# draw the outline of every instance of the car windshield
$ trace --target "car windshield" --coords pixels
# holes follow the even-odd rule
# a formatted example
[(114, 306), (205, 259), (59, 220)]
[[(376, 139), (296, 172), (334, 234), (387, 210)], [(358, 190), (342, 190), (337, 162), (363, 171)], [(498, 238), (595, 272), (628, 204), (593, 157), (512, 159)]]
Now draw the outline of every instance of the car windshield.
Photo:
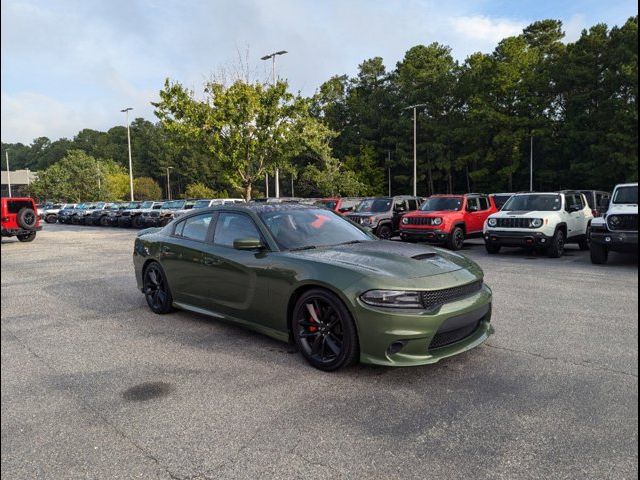
[(137, 207), (131, 207), (133, 208), (137, 208), (144, 209), (151, 208), (154, 204), (154, 202), (152, 201), (145, 201)]
[(529, 194), (525, 195), (515, 195), (503, 206), (502, 211), (558, 211), (562, 208), (562, 203), (560, 195), (542, 194)]
[(327, 208), (331, 210), (334, 210), (337, 204), (337, 200), (320, 200), (315, 202), (315, 205)]
[(365, 199), (354, 208), (354, 211), (358, 213), (380, 213), (390, 211), (392, 203), (392, 198), (372, 198), (370, 199)]
[(199, 200), (197, 201), (196, 201), (193, 207), (195, 209), (201, 208), (205, 208), (209, 206), (211, 202), (211, 200)]
[(173, 200), (171, 201), (167, 201), (163, 203), (161, 208), (164, 209), (181, 209), (185, 203), (185, 201), (177, 200)]
[(281, 248), (291, 250), (319, 247), (340, 244), (361, 242), (374, 240), (371, 236), (337, 214), (320, 208), (278, 210), (260, 213), (261, 218)]
[(420, 208), (421, 211), (458, 211), (462, 209), (463, 200), (462, 197), (429, 197)]
[(638, 186), (637, 186), (621, 187), (617, 188), (613, 199), (613, 203), (618, 204), (638, 204)]

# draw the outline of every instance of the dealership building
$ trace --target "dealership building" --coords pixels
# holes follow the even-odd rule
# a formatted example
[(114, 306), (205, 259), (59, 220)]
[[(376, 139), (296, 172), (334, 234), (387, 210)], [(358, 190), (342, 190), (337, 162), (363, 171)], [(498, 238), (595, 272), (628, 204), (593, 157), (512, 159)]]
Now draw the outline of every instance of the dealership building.
[(4, 170), (1, 171), (1, 197), (9, 196), (9, 185), (11, 192), (11, 196), (22, 196), (27, 195), (28, 187), (37, 177), (37, 173), (26, 169), (22, 170), (8, 171)]

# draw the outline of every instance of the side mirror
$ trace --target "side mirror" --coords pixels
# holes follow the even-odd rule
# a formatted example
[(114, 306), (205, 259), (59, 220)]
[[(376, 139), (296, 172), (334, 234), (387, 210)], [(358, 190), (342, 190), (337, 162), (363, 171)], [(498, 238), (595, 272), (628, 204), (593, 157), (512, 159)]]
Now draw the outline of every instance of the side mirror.
[(339, 212), (342, 213), (347, 213), (352, 211), (354, 209), (350, 207), (346, 207), (348, 208), (343, 208), (339, 209)]
[(241, 250), (258, 250), (264, 248), (264, 246), (261, 240), (257, 238), (241, 238), (234, 240), (233, 245), (234, 249)]

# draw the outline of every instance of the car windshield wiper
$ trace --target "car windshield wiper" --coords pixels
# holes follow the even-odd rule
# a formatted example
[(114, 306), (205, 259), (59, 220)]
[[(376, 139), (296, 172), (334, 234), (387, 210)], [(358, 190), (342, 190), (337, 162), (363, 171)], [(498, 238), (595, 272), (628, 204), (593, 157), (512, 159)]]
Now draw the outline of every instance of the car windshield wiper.
[(293, 248), (289, 249), (289, 251), (299, 251), (306, 250), (315, 249), (318, 247), (311, 245), (307, 245), (309, 246), (305, 246)]
[(351, 240), (353, 241), (349, 241), (336, 244), (336, 246), (347, 245), (362, 243), (365, 241), (363, 240)]

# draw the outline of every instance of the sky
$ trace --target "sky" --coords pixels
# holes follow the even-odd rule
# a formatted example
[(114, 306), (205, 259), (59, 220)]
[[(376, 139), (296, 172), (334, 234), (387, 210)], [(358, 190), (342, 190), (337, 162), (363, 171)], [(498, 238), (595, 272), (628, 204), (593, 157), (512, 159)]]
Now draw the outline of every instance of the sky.
[(391, 70), (410, 47), (435, 41), (451, 46), (454, 57), (462, 61), (474, 51), (491, 52), (502, 38), (520, 33), (523, 28), (534, 21), (547, 18), (562, 19), (568, 42), (578, 39), (581, 30), (600, 22), (618, 26), (637, 13), (637, 1), (548, 0), (235, 0), (229, 1), (93, 0), (1, 0), (1, 141), (29, 143), (38, 136), (72, 138), (82, 127), (103, 130), (126, 123), (122, 108), (133, 107), (132, 115), (155, 121), (152, 104), (167, 77), (198, 91), (206, 80), (241, 63), (247, 64), (254, 80), (265, 80), (270, 73), (270, 64), (259, 59), (268, 53), (285, 49), (288, 53), (277, 58), (277, 75), (287, 79), (292, 90), (309, 96), (333, 74), (355, 74), (362, 60), (380, 55)]

